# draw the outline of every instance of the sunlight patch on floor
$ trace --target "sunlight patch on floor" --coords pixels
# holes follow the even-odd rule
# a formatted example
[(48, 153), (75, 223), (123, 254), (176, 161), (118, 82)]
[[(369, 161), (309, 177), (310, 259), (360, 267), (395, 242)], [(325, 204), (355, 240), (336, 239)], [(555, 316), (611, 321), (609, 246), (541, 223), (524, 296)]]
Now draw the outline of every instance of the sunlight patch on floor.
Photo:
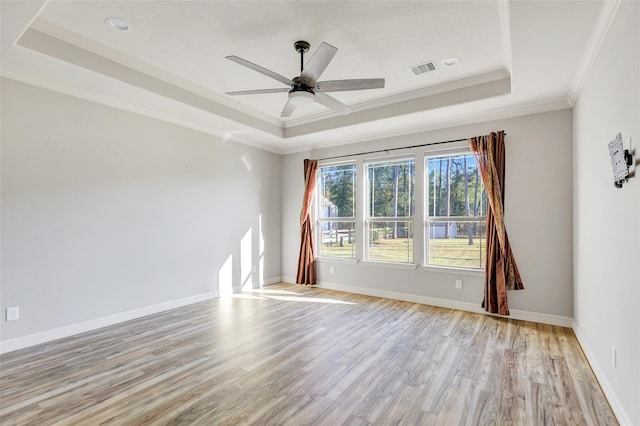
[(345, 304), (353, 305), (356, 303), (339, 300), (323, 298), (315, 298), (288, 296), (267, 296), (265, 297), (278, 300), (299, 302), (318, 303)]
[(271, 299), (276, 300), (297, 302), (310, 303), (341, 304), (350, 305), (354, 305), (357, 303), (329, 298), (306, 297), (296, 292), (284, 290), (264, 289), (256, 289), (228, 295), (233, 298), (262, 300)]
[(265, 300), (268, 298), (266, 297), (261, 297), (256, 295), (244, 293), (245, 292), (241, 293), (237, 293), (230, 295), (231, 297), (241, 299), (248, 299), (261, 300)]
[(256, 289), (247, 291), (251, 293), (266, 294), (289, 295), (296, 295), (300, 294), (292, 291), (269, 289), (262, 288), (260, 289)]

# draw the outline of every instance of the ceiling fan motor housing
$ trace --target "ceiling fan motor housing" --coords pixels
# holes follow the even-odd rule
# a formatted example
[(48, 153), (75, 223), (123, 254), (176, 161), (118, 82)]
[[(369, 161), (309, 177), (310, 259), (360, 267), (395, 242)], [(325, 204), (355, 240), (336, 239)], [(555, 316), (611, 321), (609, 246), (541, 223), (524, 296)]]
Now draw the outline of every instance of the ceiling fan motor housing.
[(294, 77), (292, 80), (293, 83), (291, 92), (304, 91), (311, 93), (314, 93), (314, 89), (316, 85), (314, 81), (310, 79), (302, 77)]

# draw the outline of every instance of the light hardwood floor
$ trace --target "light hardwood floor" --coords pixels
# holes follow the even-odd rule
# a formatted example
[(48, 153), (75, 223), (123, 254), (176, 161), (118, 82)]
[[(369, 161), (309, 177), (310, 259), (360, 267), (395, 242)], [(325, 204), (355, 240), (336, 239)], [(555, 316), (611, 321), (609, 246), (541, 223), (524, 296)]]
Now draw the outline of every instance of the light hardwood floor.
[(616, 421), (571, 330), (565, 328), (481, 315), (405, 302), (355, 295), (289, 284), (280, 284), (233, 297), (216, 299), (0, 356), (0, 424), (5, 425), (191, 424), (212, 425), (223, 424), (422, 425), (614, 425)]

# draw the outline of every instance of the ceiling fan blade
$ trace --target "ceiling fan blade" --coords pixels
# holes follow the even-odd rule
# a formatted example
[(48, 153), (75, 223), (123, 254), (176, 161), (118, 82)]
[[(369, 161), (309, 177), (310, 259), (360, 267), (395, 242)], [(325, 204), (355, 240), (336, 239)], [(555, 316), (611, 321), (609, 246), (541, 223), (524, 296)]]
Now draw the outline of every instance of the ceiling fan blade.
[(297, 109), (297, 105), (293, 103), (291, 99), (288, 99), (287, 104), (286, 102), (285, 106), (282, 111), (280, 117), (290, 117), (295, 110)]
[(281, 75), (267, 69), (258, 65), (233, 55), (225, 57), (230, 60), (260, 73), (290, 86), (294, 83), (289, 79)]
[(377, 78), (375, 79), (358, 79), (336, 80), (317, 82), (315, 90), (325, 92), (327, 92), (361, 90), (384, 88), (385, 84), (385, 78)]
[(261, 89), (251, 90), (239, 91), (227, 92), (224, 94), (231, 95), (242, 95), (261, 94), (278, 93), (287, 92), (291, 90), (290, 88), (275, 88), (273, 89)]
[(349, 114), (353, 110), (348, 106), (334, 98), (322, 92), (315, 92), (315, 101), (320, 104), (324, 106), (337, 111), (343, 114)]
[(317, 49), (304, 68), (301, 74), (302, 77), (316, 81), (324, 71), (336, 53), (338, 49), (333, 46), (323, 42)]

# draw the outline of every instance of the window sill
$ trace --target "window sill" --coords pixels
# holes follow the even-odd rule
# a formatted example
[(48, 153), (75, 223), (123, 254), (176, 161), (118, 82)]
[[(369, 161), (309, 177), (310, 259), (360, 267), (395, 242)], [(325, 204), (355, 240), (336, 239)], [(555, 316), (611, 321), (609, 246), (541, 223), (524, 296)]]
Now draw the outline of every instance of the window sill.
[(316, 261), (320, 263), (334, 263), (351, 264), (355, 264), (359, 263), (358, 259), (352, 258), (329, 257), (326, 257), (316, 256)]
[(419, 266), (415, 264), (397, 263), (377, 261), (372, 261), (368, 260), (366, 261), (360, 261), (359, 263), (366, 266), (370, 266), (390, 268), (399, 269), (411, 270), (415, 270)]
[(484, 269), (477, 269), (461, 268), (441, 266), (429, 265), (421, 265), (420, 268), (422, 271), (429, 272), (434, 272), (450, 274), (471, 276), (482, 277), (484, 276)]
[(366, 260), (361, 260), (353, 258), (323, 257), (318, 256), (315, 260), (319, 263), (359, 264), (366, 266), (411, 270), (415, 270), (419, 269), (425, 272), (433, 272), (458, 275), (462, 275), (480, 277), (484, 276), (484, 269), (477, 269), (461, 268), (430, 265), (422, 265), (399, 263), (376, 261)]

